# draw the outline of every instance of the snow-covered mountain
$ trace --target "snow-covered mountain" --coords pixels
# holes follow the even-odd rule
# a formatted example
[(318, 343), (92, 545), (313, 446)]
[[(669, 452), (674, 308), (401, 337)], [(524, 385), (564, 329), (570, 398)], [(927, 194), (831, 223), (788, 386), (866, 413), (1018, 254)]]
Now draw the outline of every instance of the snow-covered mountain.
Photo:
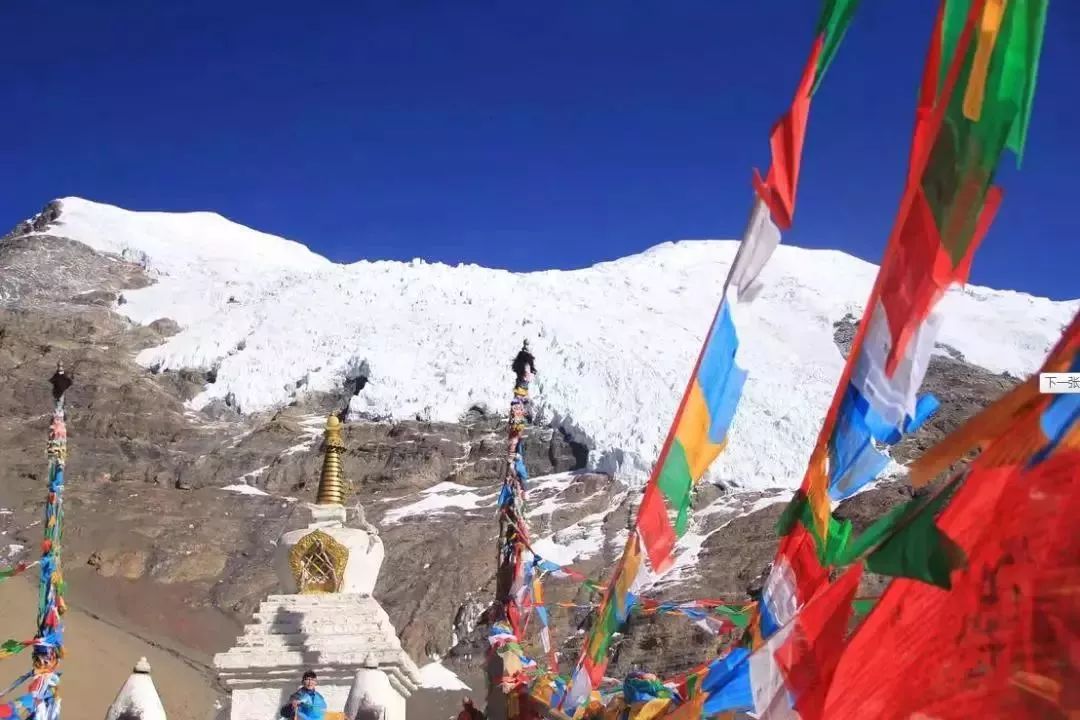
[[(299, 244), (247, 228), (216, 215), (133, 212), (76, 198), (64, 198), (58, 219), (39, 229), (142, 264), (157, 283), (128, 293), (117, 310), (141, 324), (171, 317), (183, 329), (164, 344), (141, 352), (138, 363), (159, 369), (217, 368), (216, 380), (191, 402), (197, 408), (224, 398), (246, 413), (277, 407), (306, 392), (339, 390), (348, 372), (366, 360), (371, 382), (352, 400), (351, 412), (368, 417), (455, 421), (473, 406), (502, 410), (511, 384), (509, 363), (524, 338), (529, 339), (539, 367), (538, 402), (544, 420), (562, 427), (591, 448), (591, 463), (632, 483), (643, 478), (658, 452), (717, 303), (723, 279), (737, 249), (735, 241), (688, 241), (661, 245), (641, 254), (579, 270), (515, 273), (469, 265), (364, 261), (346, 265), (332, 263)], [(874, 265), (839, 252), (780, 247), (762, 275), (763, 290), (754, 302), (735, 311), (741, 342), (739, 362), (751, 372), (727, 450), (710, 471), (711, 479), (747, 489), (793, 487), (798, 483), (843, 363), (834, 341), (834, 323), (849, 313), (859, 315), (877, 269)], [(946, 317), (939, 343), (963, 354), (968, 362), (993, 371), (1024, 375), (1036, 369), (1080, 302), (1056, 302), (1020, 293), (970, 286), (950, 292), (941, 305)]]

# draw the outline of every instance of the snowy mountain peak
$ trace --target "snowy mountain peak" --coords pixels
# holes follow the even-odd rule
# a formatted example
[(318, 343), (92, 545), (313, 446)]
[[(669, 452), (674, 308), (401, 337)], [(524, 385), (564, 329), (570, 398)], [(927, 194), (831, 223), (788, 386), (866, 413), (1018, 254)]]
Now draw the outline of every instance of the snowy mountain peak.
[(59, 199), (61, 210), (59, 218), (50, 228), (50, 232), (77, 240), (99, 251), (120, 255), (131, 260), (145, 260), (149, 269), (163, 273), (182, 273), (194, 263), (214, 265), (218, 269), (242, 266), (253, 268), (292, 268), (296, 270), (316, 270), (327, 266), (329, 261), (312, 252), (304, 245), (251, 229), (211, 212), (168, 213), (164, 212), (137, 212), (73, 197)]
[[(368, 384), (351, 402), (357, 416), (455, 421), (474, 405), (503, 411), (512, 379), (509, 363), (526, 336), (538, 362), (537, 403), (544, 420), (563, 427), (592, 449), (592, 463), (605, 470), (620, 468), (625, 480), (641, 479), (657, 455), (717, 303), (723, 279), (737, 251), (734, 241), (691, 241), (658, 245), (643, 253), (579, 270), (514, 273), (475, 266), (383, 261), (336, 265), (296, 243), (250, 229), (211, 214), (140, 213), (68, 197), (46, 231), (143, 262), (158, 282), (127, 294), (119, 311), (144, 324), (168, 316), (184, 329), (161, 346), (141, 352), (138, 362), (157, 369), (217, 368), (216, 380), (191, 402), (197, 407), (226, 398), (245, 413), (279, 406), (307, 391), (339, 391), (348, 372), (365, 361), (372, 370)], [(843, 363), (834, 340), (834, 324), (849, 314), (860, 315), (877, 267), (839, 252), (780, 247), (760, 278), (765, 288), (751, 305), (738, 305), (735, 313), (741, 341), (739, 363), (751, 372), (726, 453), (714, 464), (710, 477), (736, 487), (765, 488), (797, 485)], [(938, 341), (985, 369), (1022, 375), (1035, 370), (1079, 304), (972, 286), (950, 292), (942, 302), (945, 324)]]

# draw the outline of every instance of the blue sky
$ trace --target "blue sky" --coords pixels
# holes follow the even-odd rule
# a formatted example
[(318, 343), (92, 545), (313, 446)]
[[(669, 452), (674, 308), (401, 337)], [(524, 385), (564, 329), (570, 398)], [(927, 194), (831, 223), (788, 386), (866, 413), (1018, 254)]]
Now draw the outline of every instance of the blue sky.
[[(244, 224), (304, 242), (334, 260), (420, 258), (523, 269), (582, 267), (678, 238), (736, 238), (749, 209), (751, 168), (768, 166), (768, 128), (787, 106), (806, 57), (820, 3), (813, 0), (599, 0), (534, 3), (487, 0), (394, 0), (304, 3), (206, 0), (13, 0), (0, 8), (5, 44), (0, 123), (0, 225), (12, 226), (55, 196), (77, 195), (134, 209), (214, 210)], [(865, 0), (812, 110), (795, 226), (784, 241), (803, 246), (837, 248), (876, 262), (894, 218), (909, 144), (914, 100), (937, 0)], [(1069, 75), (1080, 67), (1080, 2), (1053, 1), (1027, 154), (1021, 171), (1002, 171), (1006, 202), (974, 265), (973, 282), (1063, 298), (1080, 296), (1080, 227), (1072, 208), (1080, 202), (1079, 96)]]

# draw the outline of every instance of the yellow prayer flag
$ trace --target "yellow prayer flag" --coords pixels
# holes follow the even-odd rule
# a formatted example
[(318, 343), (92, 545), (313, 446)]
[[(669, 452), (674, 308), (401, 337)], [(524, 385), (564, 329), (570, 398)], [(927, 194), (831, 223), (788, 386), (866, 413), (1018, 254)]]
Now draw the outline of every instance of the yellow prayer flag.
[(653, 720), (661, 716), (666, 710), (670, 704), (670, 699), (666, 698), (656, 698), (646, 702), (640, 706), (632, 707), (629, 720)]
[(985, 93), (985, 87), (991, 59), (1005, 12), (1007, 0), (986, 0), (981, 17), (976, 48), (972, 66), (964, 96), (963, 111), (966, 118), (974, 122), (980, 119)]
[(616, 583), (616, 609), (621, 612), (625, 610), (627, 595), (637, 576), (640, 566), (641, 559), (639, 539), (636, 533), (632, 533), (625, 551), (623, 567)]
[(817, 531), (823, 544), (827, 541), (831, 508), (828, 490), (828, 475), (826, 463), (827, 454), (826, 449), (828, 441), (826, 437), (812, 454), (807, 472), (809, 479), (807, 498), (810, 505)]
[(702, 714), (704, 703), (707, 695), (699, 692), (697, 695), (679, 707), (672, 713), (666, 717), (666, 720), (699, 720)]

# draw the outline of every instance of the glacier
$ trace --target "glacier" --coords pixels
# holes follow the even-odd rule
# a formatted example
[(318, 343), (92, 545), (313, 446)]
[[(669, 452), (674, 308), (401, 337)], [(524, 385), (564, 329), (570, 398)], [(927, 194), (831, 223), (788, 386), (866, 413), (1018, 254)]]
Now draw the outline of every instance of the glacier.
[[(44, 231), (141, 264), (156, 282), (145, 288), (127, 291), (115, 310), (140, 324), (171, 317), (182, 330), (159, 346), (142, 351), (136, 361), (155, 370), (216, 368), (216, 379), (191, 401), (194, 410), (225, 398), (244, 413), (272, 410), (309, 391), (339, 391), (349, 370), (366, 361), (370, 368), (369, 384), (351, 400), (350, 412), (357, 417), (455, 422), (473, 406), (502, 412), (512, 383), (510, 361), (526, 337), (537, 358), (539, 374), (533, 393), (541, 421), (562, 428), (590, 449), (590, 464), (632, 485), (643, 481), (660, 449), (720, 297), (722, 283), (737, 249), (736, 240), (696, 240), (661, 244), (643, 253), (582, 269), (518, 273), (476, 266), (365, 260), (349, 264), (333, 263), (298, 243), (247, 228), (213, 213), (136, 212), (76, 198), (63, 198), (61, 216)], [(844, 362), (833, 340), (834, 323), (850, 313), (859, 316), (877, 270), (875, 265), (840, 252), (781, 246), (760, 277), (763, 288), (752, 303), (737, 305), (735, 316), (740, 338), (738, 361), (750, 374), (727, 448), (709, 471), (708, 479), (738, 489), (794, 488), (799, 482)], [(937, 341), (961, 352), (971, 364), (1021, 377), (1035, 371), (1080, 304), (969, 285), (951, 290), (940, 304), (946, 321)]]

